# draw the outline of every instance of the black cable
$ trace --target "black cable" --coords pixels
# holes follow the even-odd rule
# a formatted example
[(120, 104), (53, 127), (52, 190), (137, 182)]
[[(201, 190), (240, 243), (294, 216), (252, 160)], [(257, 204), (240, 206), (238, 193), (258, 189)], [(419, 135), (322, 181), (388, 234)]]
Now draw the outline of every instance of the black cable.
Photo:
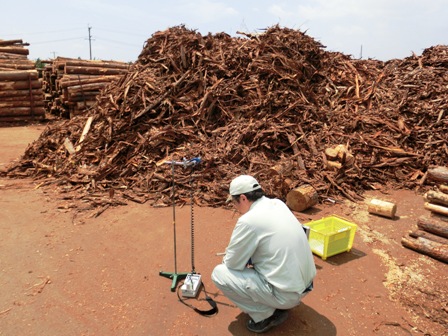
[(190, 178), (190, 192), (191, 204), (190, 208), (191, 222), (191, 230), (190, 228), (191, 234), (191, 257), (192, 269), (192, 273), (195, 273), (194, 251), (194, 199), (193, 178), (193, 174), (194, 168), (191, 169)]
[(205, 295), (205, 300), (209, 303), (212, 308), (209, 310), (201, 310), (188, 303), (183, 299), (181, 297), (179, 293), (179, 289), (180, 289), (183, 283), (178, 286), (177, 291), (177, 295), (180, 302), (193, 310), (201, 315), (206, 316), (210, 316), (214, 315), (218, 313), (218, 308), (216, 302), (210, 297), (207, 294), (205, 286), (202, 282), (201, 286), (198, 292), (198, 296), (201, 290), (203, 290)]

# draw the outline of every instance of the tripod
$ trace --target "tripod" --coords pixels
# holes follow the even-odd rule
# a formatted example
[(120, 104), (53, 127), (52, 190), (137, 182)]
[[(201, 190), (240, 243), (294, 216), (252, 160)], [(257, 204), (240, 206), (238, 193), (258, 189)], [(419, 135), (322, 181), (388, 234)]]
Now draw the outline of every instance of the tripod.
[(175, 292), (178, 282), (186, 278), (188, 274), (195, 273), (194, 262), (194, 241), (193, 212), (193, 189), (191, 192), (191, 249), (192, 267), (192, 271), (188, 273), (177, 273), (177, 257), (176, 224), (175, 197), (175, 189), (174, 166), (179, 165), (184, 167), (193, 167), (200, 163), (201, 159), (199, 157), (188, 160), (187, 161), (184, 157), (183, 161), (166, 161), (165, 164), (171, 164), (172, 168), (172, 205), (173, 223), (174, 257), (174, 272), (166, 272), (160, 271), (159, 275), (172, 280), (171, 289), (172, 292)]

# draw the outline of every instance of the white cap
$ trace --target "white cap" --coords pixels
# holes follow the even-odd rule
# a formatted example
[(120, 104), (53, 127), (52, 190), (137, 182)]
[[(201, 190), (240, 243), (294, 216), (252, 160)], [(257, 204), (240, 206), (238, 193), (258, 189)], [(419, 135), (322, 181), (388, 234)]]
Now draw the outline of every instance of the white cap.
[(234, 178), (230, 184), (229, 191), (230, 195), (227, 199), (227, 202), (231, 201), (232, 197), (238, 195), (242, 194), (256, 190), (261, 189), (261, 187), (258, 182), (255, 178), (249, 175), (241, 175), (235, 178)]

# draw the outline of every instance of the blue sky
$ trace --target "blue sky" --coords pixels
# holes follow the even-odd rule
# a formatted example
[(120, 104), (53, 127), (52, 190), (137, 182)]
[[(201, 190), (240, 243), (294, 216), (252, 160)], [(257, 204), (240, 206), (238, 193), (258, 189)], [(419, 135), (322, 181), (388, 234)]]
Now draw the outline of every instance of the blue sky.
[[(58, 56), (89, 59), (91, 50), (93, 59), (128, 61), (135, 61), (142, 50), (145, 42), (154, 32), (182, 24), (203, 34), (223, 32), (235, 36), (237, 31), (252, 32), (275, 25), (301, 30), (327, 47), (327, 51), (338, 51), (356, 58), (372, 58), (385, 61), (395, 58), (404, 58), (415, 54), (420, 55), (424, 49), (440, 44), (448, 45), (448, 0), (296, 0), (275, 1), (259, 0), (220, 1), (216, 0), (174, 1), (114, 0), (15, 0), (1, 7), (0, 40), (21, 39), (29, 43), (29, 59), (50, 59)], [(92, 41), (89, 45), (89, 27)]]

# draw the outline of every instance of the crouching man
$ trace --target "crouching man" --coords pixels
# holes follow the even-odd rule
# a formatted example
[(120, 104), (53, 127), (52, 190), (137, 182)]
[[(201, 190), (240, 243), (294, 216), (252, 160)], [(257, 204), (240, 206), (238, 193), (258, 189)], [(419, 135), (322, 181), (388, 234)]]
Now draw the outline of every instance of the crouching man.
[(313, 280), (316, 274), (316, 270), (312, 253), (305, 233), (300, 223), (284, 202), (266, 197), (260, 185), (254, 177), (247, 175), (242, 175), (235, 178), (230, 184), (228, 201), (232, 201), (236, 209), (241, 215), (234, 228), (222, 263), (216, 266), (212, 274), (212, 280), (225, 296), (251, 317), (246, 326), (251, 332), (262, 333), (284, 322), (288, 316), (288, 310), (300, 304), (301, 300), (313, 287)]

